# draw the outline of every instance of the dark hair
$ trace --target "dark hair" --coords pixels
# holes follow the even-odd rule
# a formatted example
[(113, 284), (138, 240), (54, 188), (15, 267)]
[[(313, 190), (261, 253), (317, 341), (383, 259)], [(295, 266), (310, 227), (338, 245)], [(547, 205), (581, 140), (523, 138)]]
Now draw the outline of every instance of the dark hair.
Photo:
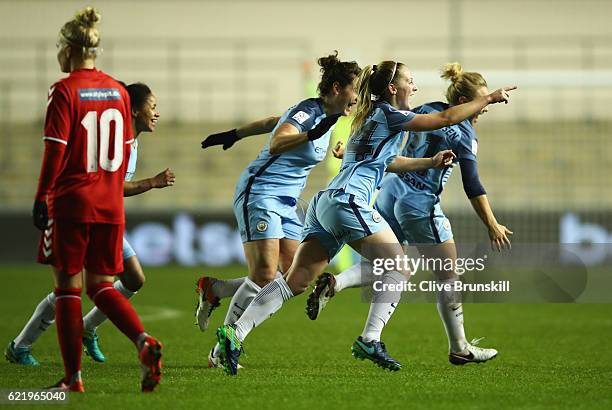
[(151, 89), (144, 83), (138, 82), (126, 86), (122, 83), (127, 91), (130, 97), (132, 110), (138, 110), (142, 108), (146, 100), (152, 93)]
[(337, 58), (338, 52), (334, 50), (334, 54), (324, 57), (319, 58), (317, 61), (321, 68), (322, 78), (317, 88), (320, 96), (328, 94), (332, 89), (334, 82), (337, 82), (341, 87), (345, 87), (353, 82), (354, 78), (360, 74), (361, 69), (355, 61), (347, 62), (342, 62)]

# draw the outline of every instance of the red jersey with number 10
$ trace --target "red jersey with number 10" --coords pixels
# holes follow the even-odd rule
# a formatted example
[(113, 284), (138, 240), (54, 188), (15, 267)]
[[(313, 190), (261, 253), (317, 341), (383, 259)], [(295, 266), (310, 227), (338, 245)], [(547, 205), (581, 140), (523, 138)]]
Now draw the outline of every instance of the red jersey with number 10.
[(54, 84), (49, 91), (43, 139), (66, 145), (65, 153), (57, 177), (47, 200), (50, 212), (50, 218), (61, 218), (83, 222), (120, 224), (124, 223), (123, 184), (129, 158), (130, 145), (133, 141), (129, 93), (118, 82), (106, 74), (96, 69), (80, 69), (74, 71), (66, 78)]

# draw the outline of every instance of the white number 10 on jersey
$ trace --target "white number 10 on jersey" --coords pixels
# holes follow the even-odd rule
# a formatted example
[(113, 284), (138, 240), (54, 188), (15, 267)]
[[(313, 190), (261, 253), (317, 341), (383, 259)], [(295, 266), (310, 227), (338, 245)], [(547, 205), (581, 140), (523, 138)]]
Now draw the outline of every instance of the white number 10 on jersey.
[[(98, 172), (98, 161), (101, 168), (109, 172), (113, 172), (119, 169), (123, 161), (123, 118), (120, 111), (110, 107), (101, 114), (99, 122), (99, 128), (100, 132), (99, 139), (100, 145), (98, 148), (98, 136), (97, 111), (89, 111), (84, 117), (81, 123), (87, 132), (87, 172)], [(114, 137), (114, 152), (113, 159), (109, 159), (110, 129), (111, 120), (115, 122)]]

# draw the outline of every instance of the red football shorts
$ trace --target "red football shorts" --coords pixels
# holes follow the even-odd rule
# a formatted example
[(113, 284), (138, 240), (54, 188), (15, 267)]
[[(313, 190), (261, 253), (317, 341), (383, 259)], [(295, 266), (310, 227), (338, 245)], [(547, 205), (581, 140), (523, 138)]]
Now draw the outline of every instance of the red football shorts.
[(107, 275), (115, 275), (123, 272), (122, 241), (124, 230), (124, 224), (87, 223), (62, 219), (49, 219), (48, 227), (41, 236), (37, 261), (43, 264), (49, 264), (71, 275), (81, 272), (84, 268), (91, 273)]

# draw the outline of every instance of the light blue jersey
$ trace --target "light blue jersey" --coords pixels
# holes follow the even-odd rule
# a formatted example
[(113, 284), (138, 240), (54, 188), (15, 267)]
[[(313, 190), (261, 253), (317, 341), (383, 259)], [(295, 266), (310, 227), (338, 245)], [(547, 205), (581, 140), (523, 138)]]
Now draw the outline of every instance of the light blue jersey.
[(138, 154), (138, 141), (136, 138), (131, 145), (131, 149), (127, 168), (124, 180), (127, 181), (131, 181), (136, 171), (137, 160)]
[[(434, 156), (438, 151), (451, 149), (457, 157), (451, 166), (443, 168), (431, 168), (426, 170), (396, 174), (389, 174), (382, 183), (381, 189), (388, 189), (394, 192), (396, 196), (404, 199), (414, 210), (416, 214), (430, 213), (436, 203), (440, 202), (440, 196), (454, 168), (460, 159), (476, 160), (477, 146), (477, 140), (475, 131), (468, 119), (458, 124), (433, 131), (421, 132), (411, 132), (407, 143), (401, 155), (408, 157), (421, 158)], [(441, 102), (433, 102), (418, 107), (413, 111), (420, 115), (447, 110), (449, 105)]]
[(268, 142), (256, 158), (242, 173), (236, 188), (235, 198), (246, 191), (250, 194), (269, 195), (289, 197), (298, 199), (306, 183), (309, 174), (314, 167), (325, 158), (329, 144), (329, 140), (333, 127), (324, 135), (320, 138), (300, 145), (289, 151), (274, 155), (270, 154), (269, 150), (270, 142), (274, 133), (284, 122), (296, 127), (299, 133), (305, 132), (315, 127), (326, 115), (323, 109), (321, 98), (312, 98), (301, 102), (285, 112), (268, 138)]
[(415, 116), (414, 112), (397, 110), (386, 102), (375, 103), (373, 111), (367, 118), (363, 126), (353, 135), (348, 140), (341, 168), (338, 175), (330, 182), (328, 189), (340, 189), (347, 193), (354, 195), (368, 204), (375, 190), (379, 186), (386, 168), (398, 154), (404, 134), (403, 126)]
[(326, 189), (318, 193), (310, 204), (307, 214), (302, 238), (305, 240), (314, 235), (328, 250), (330, 260), (344, 244), (366, 237), (389, 227), (379, 213), (372, 208), (370, 201), (375, 190), (379, 185), (387, 167), (399, 153), (404, 134), (403, 127), (414, 118), (415, 114), (409, 111), (400, 111), (385, 102), (376, 102), (371, 114), (367, 117), (362, 127), (348, 139), (340, 172), (330, 183)]
[(243, 243), (254, 240), (286, 238), (298, 241), (302, 228), (302, 224), (297, 215), (296, 209), (297, 203), (311, 170), (325, 158), (329, 144), (329, 140), (333, 127), (320, 138), (300, 145), (291, 150), (275, 155), (270, 154), (269, 149), (271, 139), (278, 127), (285, 123), (295, 126), (300, 133), (311, 130), (326, 116), (320, 98), (311, 98), (303, 101), (287, 110), (282, 116), (270, 135), (267, 143), (256, 158), (242, 173), (238, 182), (234, 196), (234, 210)]
[[(127, 168), (124, 180), (127, 181), (131, 181), (136, 171), (137, 160), (138, 154), (138, 141), (136, 138), (131, 145), (131, 149)], [(137, 255), (127, 240), (124, 235), (123, 240), (123, 259), (125, 260), (131, 257)]]
[[(404, 240), (411, 244), (420, 244), (441, 243), (452, 238), (451, 226), (440, 206), (440, 196), (454, 168), (460, 160), (476, 160), (477, 140), (475, 131), (468, 119), (458, 124), (433, 131), (421, 132), (411, 132), (407, 143), (402, 153), (403, 156), (418, 158), (432, 157), (439, 151), (450, 149), (458, 156), (450, 167), (436, 168), (399, 174), (388, 174), (383, 180), (380, 193), (374, 206), (389, 223), (400, 240)], [(414, 112), (418, 114), (427, 114), (446, 110), (450, 105), (440, 102), (432, 102), (416, 108)]]

